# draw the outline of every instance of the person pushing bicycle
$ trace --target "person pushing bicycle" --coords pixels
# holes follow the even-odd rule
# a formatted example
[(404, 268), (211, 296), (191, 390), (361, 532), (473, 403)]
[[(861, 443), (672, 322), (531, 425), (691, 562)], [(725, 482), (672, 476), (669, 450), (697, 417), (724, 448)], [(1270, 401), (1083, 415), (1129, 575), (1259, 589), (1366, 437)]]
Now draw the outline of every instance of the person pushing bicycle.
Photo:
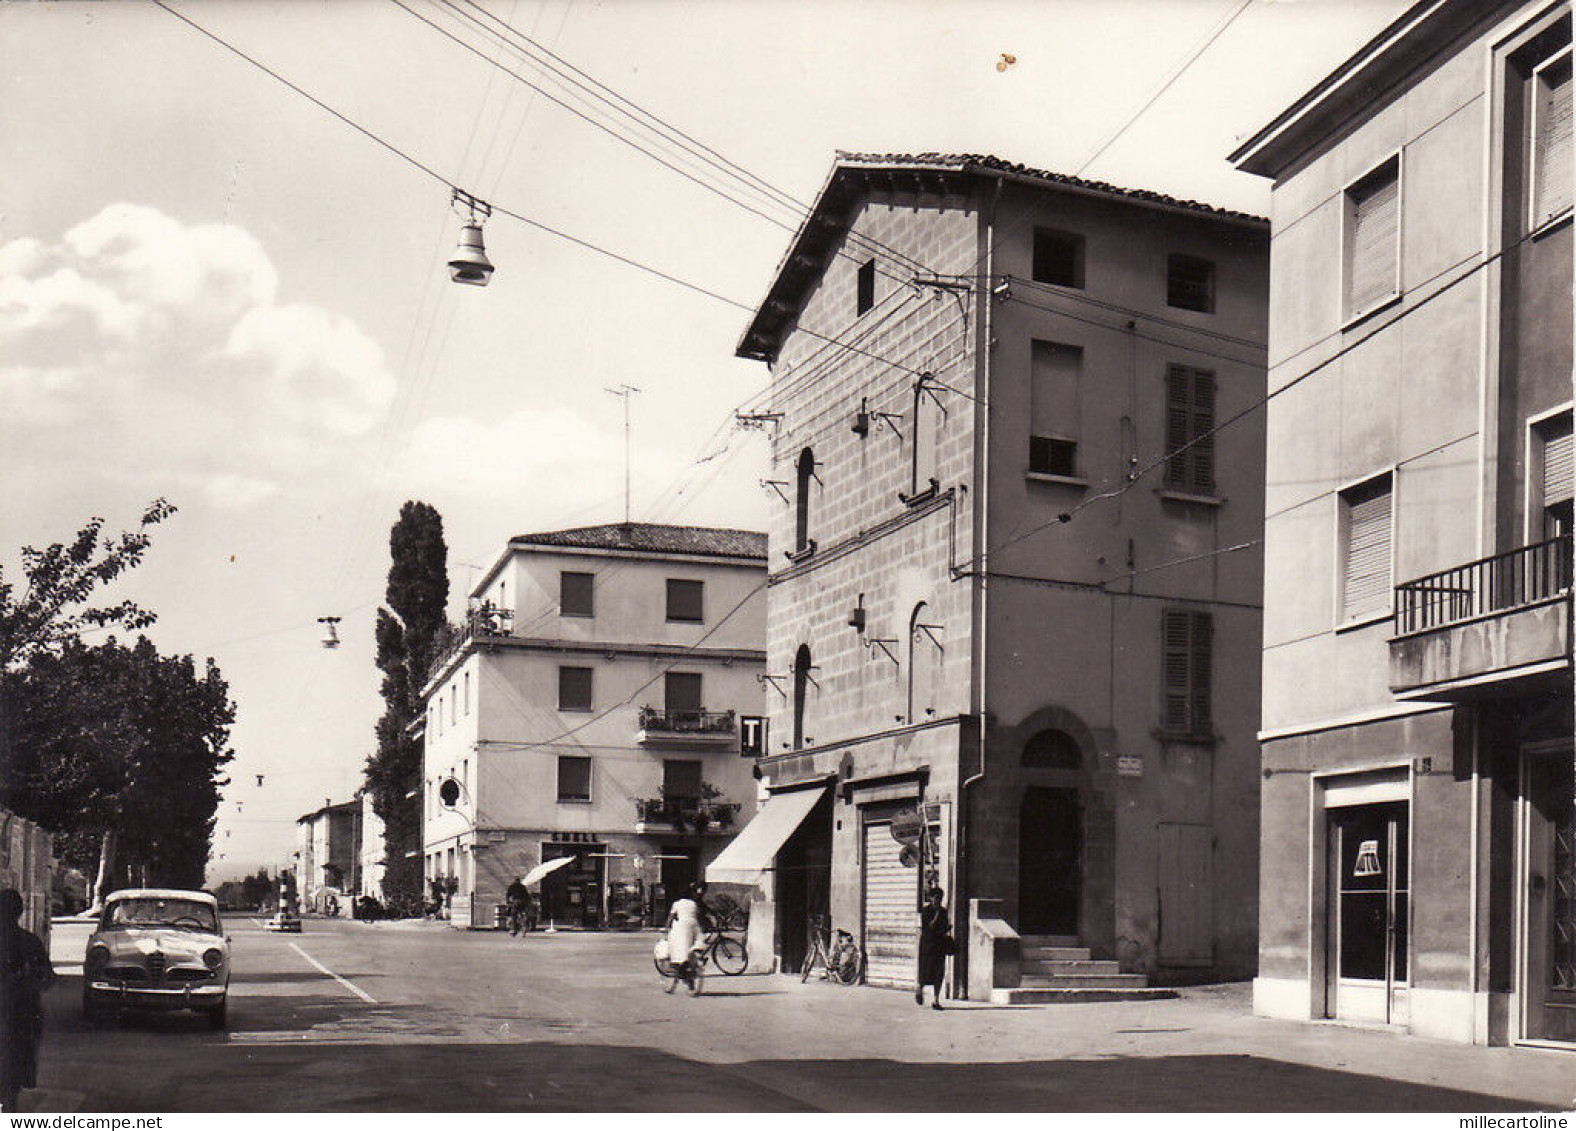
[(671, 993), (681, 977), (692, 992), (698, 992), (700, 963), (707, 944), (706, 924), (710, 917), (704, 907), (704, 884), (694, 884), (671, 906), (666, 925), (669, 959), (675, 969), (675, 978), (666, 991)]

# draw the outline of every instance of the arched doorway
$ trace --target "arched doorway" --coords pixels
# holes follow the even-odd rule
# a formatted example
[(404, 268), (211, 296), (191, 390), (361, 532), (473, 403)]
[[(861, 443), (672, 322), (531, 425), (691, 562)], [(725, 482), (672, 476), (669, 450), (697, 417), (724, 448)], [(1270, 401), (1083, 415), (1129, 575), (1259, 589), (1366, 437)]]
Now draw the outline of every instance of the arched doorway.
[[(1078, 788), (1073, 785), (1030, 784), (1024, 788), (1019, 808), (1018, 929), (1023, 935), (1050, 935), (1077, 938), (1080, 928), (1080, 906), (1083, 884), (1083, 809)], [(1074, 774), (1082, 769), (1082, 754), (1074, 738), (1057, 729), (1037, 732), (1023, 748), (1022, 763), (1024, 770), (1048, 770)]]

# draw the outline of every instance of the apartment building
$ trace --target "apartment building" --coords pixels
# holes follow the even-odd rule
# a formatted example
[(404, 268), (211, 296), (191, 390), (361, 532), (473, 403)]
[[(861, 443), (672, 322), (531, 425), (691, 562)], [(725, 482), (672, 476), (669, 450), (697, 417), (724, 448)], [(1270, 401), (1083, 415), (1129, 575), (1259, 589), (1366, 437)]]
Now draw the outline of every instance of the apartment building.
[(1258, 659), (1263, 436), (1255, 405), (1264, 379), (1268, 223), (1253, 216), (974, 156), (842, 156), (785, 255), (736, 352), (771, 368), (767, 410), (758, 417), (773, 435), (766, 647), (770, 749), (758, 766), (767, 795), (760, 815), (710, 875), (756, 883), (782, 965), (798, 969), (810, 931), (829, 922), (861, 942), (871, 984), (912, 985), (921, 889), (942, 885), (961, 941), (978, 929), (1011, 935), (1024, 973), (956, 969), (956, 992), (986, 997), (1037, 986), (1126, 987), (1252, 972), (1256, 923)]
[(1423, 1035), (1479, 1044), (1576, 1041), (1576, 830), (1572, 826), (1571, 533), (1572, 280), (1571, 17), (1569, 3), (1427, 0), (1417, 4), (1231, 155), (1237, 167), (1274, 180), (1265, 549), (1261, 937), (1255, 1008), (1264, 1015), (1387, 1024)]
[(510, 881), (554, 860), (569, 860), (540, 881), (541, 918), (546, 923), (592, 928), (634, 924), (658, 916), (754, 812), (753, 735), (762, 697), (765, 537), (749, 531), (623, 522), (516, 536), (470, 593), (467, 620), (452, 648), (439, 659), (423, 692), (425, 875), (453, 889), (448, 912), (456, 925), (490, 927)]

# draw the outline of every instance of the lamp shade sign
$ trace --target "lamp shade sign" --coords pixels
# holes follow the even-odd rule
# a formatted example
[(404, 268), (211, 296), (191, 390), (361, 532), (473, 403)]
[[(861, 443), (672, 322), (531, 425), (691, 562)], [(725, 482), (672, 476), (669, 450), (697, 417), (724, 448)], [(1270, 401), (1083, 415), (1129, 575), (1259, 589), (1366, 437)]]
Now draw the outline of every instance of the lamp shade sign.
[(889, 828), (893, 839), (904, 845), (917, 845), (924, 828), (924, 823), (917, 809), (911, 808), (898, 811), (892, 816)]

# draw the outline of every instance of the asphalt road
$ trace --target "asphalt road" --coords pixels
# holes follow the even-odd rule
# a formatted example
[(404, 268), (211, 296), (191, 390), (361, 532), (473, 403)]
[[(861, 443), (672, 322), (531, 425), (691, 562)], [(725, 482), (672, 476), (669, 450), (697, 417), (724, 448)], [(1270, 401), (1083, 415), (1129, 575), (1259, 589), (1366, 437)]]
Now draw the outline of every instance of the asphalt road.
[(39, 1091), (24, 1094), (23, 1111), (890, 1111), (1443, 1111), (1467, 1113), (1571, 1107), (1576, 1059), (1556, 1051), (1468, 1048), (1386, 1033), (1251, 1018), (1244, 986), (1206, 987), (1167, 1001), (1006, 1008), (969, 1005), (936, 1013), (903, 993), (768, 975), (710, 976), (703, 996), (666, 995), (650, 963), (651, 934), (537, 934), (524, 938), (454, 931), (440, 925), (308, 921), (302, 935), (268, 934), (254, 920), (232, 919), (234, 975), (228, 1032), (213, 1032), (202, 1018), (183, 1014), (129, 1014), (95, 1029), (80, 1017), (80, 958), (87, 928), (57, 924), (53, 948), (61, 978), (51, 993)]

